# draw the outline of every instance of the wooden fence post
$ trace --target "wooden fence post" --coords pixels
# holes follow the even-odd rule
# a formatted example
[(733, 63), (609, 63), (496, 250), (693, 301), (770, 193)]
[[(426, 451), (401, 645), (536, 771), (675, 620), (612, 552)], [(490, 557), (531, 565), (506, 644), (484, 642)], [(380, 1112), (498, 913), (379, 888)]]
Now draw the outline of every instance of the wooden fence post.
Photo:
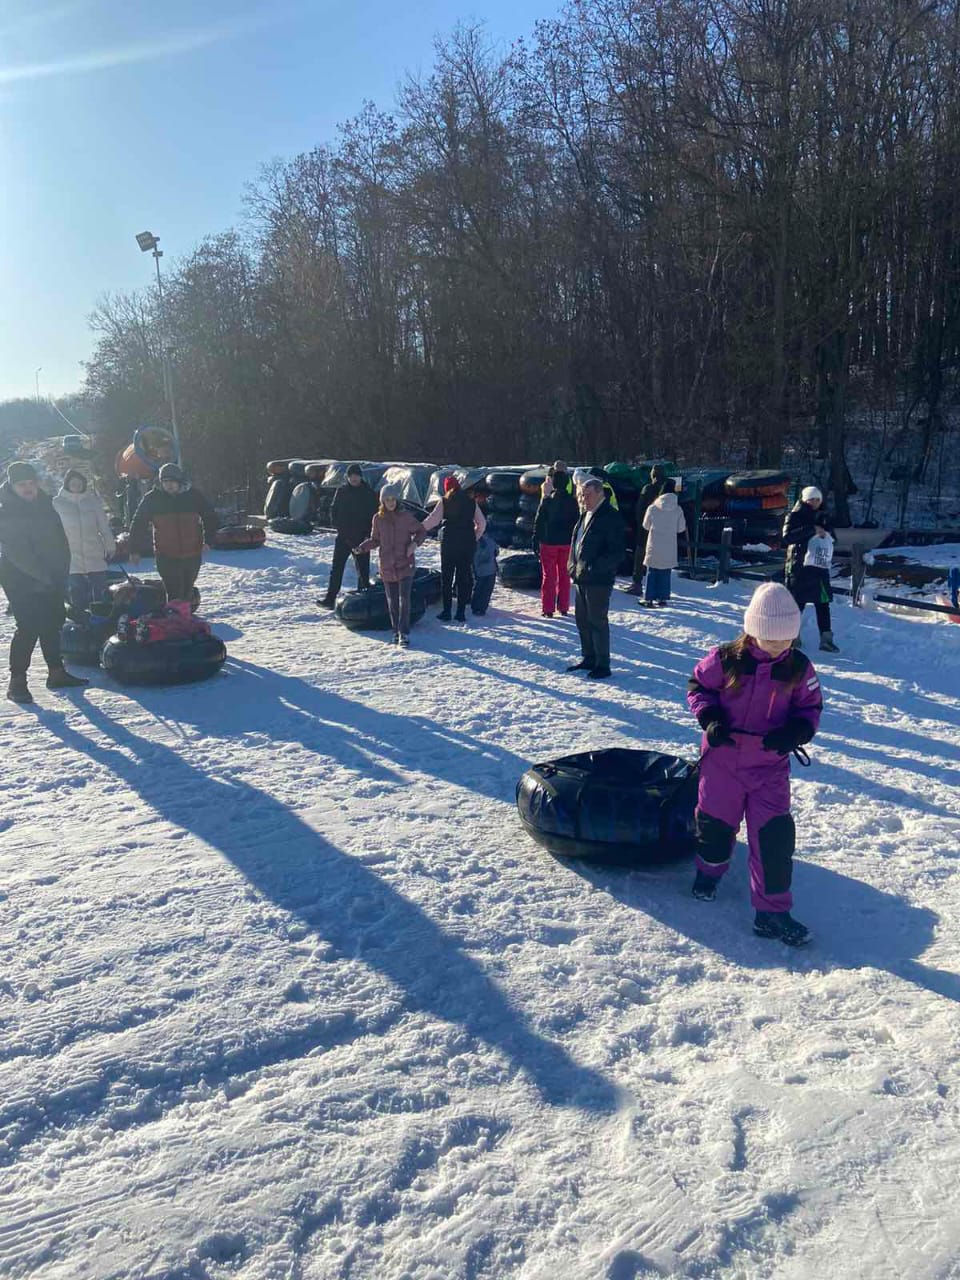
[(851, 566), (852, 570), (851, 589), (851, 599), (853, 607), (859, 607), (866, 568), (864, 558), (864, 542), (854, 541), (851, 547)]
[(730, 579), (730, 569), (733, 531), (732, 527), (726, 526), (722, 529), (716, 580), (717, 583), (728, 584)]

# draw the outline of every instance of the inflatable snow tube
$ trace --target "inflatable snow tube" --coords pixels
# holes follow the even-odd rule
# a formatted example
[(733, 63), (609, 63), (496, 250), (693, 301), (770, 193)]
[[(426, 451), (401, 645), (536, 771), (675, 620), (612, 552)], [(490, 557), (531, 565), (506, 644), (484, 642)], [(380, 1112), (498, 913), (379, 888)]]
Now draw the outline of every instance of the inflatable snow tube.
[(520, 513), (515, 520), (515, 528), (522, 533), (532, 537), (535, 529), (535, 515), (531, 513)]
[(512, 549), (521, 552), (529, 552), (534, 550), (534, 537), (532, 533), (528, 533), (516, 528), (515, 527), (509, 544)]
[(755, 495), (747, 497), (739, 496), (732, 496), (727, 499), (726, 507), (729, 511), (746, 513), (755, 512), (783, 512), (787, 510), (788, 505), (785, 492), (766, 496)]
[(541, 493), (542, 486), (547, 476), (547, 467), (528, 470), (521, 475), (519, 481), (519, 488), (521, 493), (528, 496), (534, 496), (539, 500)]
[(198, 635), (190, 638), (165, 640), (149, 644), (128, 643), (116, 636), (110, 637), (103, 646), (101, 661), (104, 670), (120, 683), (135, 685), (169, 685), (195, 682), (210, 678), (218, 672), (226, 660), (226, 649), (221, 639), (211, 635)]
[(486, 532), (491, 536), (498, 546), (507, 547), (511, 545), (515, 530), (514, 519), (492, 518), (488, 520)]
[(264, 515), (267, 520), (288, 517), (291, 496), (295, 487), (295, 481), (288, 475), (281, 475), (272, 480), (267, 492), (264, 507)]
[(65, 622), (61, 630), (61, 650), (63, 658), (76, 665), (99, 666), (102, 647), (113, 633), (114, 626), (113, 619), (90, 615), (87, 623), (82, 624), (69, 621)]
[(762, 497), (785, 493), (790, 486), (790, 477), (782, 471), (768, 470), (761, 470), (731, 475), (726, 479), (724, 487), (728, 496), (747, 497)]
[(212, 547), (216, 550), (238, 550), (255, 549), (263, 546), (266, 539), (266, 532), (262, 527), (251, 525), (223, 527), (214, 535)]
[(422, 568), (416, 568), (411, 591), (411, 601), (420, 598), (426, 607), (440, 601), (442, 597), (442, 576), (439, 571)]
[[(365, 591), (343, 591), (337, 598), (334, 613), (340, 622), (350, 630), (392, 630), (385, 589), (382, 583), (376, 583)], [(411, 595), (411, 627), (422, 618), (426, 610), (427, 601), (423, 595), (412, 588)]]
[(486, 485), (492, 494), (513, 494), (519, 497), (519, 476), (516, 472), (492, 471), (486, 475)]
[(315, 487), (306, 480), (296, 485), (291, 494), (289, 502), (288, 517), (295, 521), (311, 521), (316, 512), (317, 501)]
[(539, 557), (535, 554), (521, 554), (502, 557), (498, 562), (497, 569), (498, 577), (503, 586), (519, 590), (539, 589), (541, 581), (541, 573)]
[(274, 477), (286, 474), (288, 469), (288, 460), (274, 460), (267, 463), (266, 470), (268, 476)]
[(515, 795), (522, 824), (533, 840), (557, 856), (625, 866), (648, 865), (691, 854), (695, 846), (696, 765), (682, 758), (653, 751), (613, 748), (571, 755), (531, 767), (520, 778)]
[(521, 514), (528, 514), (534, 517), (539, 508), (540, 502), (539, 491), (536, 494), (526, 493), (521, 494), (518, 505), (518, 512)]
[(288, 517), (282, 517), (269, 520), (269, 528), (277, 533), (301, 536), (310, 535), (313, 531), (313, 527), (307, 520), (295, 520)]
[(494, 492), (488, 495), (485, 507), (486, 512), (492, 517), (515, 518), (520, 506), (520, 494), (517, 489), (509, 493), (498, 493)]

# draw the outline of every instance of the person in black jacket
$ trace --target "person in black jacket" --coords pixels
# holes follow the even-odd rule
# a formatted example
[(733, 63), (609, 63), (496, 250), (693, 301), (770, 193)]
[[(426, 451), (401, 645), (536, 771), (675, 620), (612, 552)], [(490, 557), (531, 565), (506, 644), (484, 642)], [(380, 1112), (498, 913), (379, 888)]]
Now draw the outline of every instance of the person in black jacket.
[(179, 465), (167, 462), (161, 467), (156, 484), (145, 496), (138, 507), (131, 525), (129, 562), (135, 567), (139, 562), (141, 549), (146, 545), (151, 527), (157, 572), (164, 584), (169, 600), (190, 600), (201, 567), (204, 546), (211, 546), (220, 522), (213, 507), (203, 494), (187, 482), (187, 478)]
[(813, 538), (833, 534), (832, 524), (822, 510), (823, 500), (821, 491), (812, 485), (802, 489), (800, 500), (786, 516), (781, 540), (786, 548), (785, 582), (802, 612), (806, 604), (814, 604), (820, 636), (820, 650), (836, 654), (839, 650), (834, 641), (831, 623), (830, 603), (832, 599), (829, 571), (814, 564), (805, 563), (809, 544)]
[(447, 475), (444, 480), (444, 496), (422, 523), (423, 530), (428, 531), (440, 526), (442, 591), (442, 612), (436, 616), (442, 621), (450, 621), (455, 582), (458, 605), (455, 621), (466, 622), (466, 607), (472, 599), (473, 585), (473, 565), (477, 542), (486, 529), (486, 521), (472, 493), (463, 490), (456, 475)]
[(379, 497), (363, 479), (361, 468), (354, 462), (347, 469), (347, 484), (336, 491), (331, 508), (331, 519), (336, 532), (336, 537), (329, 581), (325, 596), (319, 602), (322, 607), (333, 608), (342, 583), (343, 575), (348, 558), (353, 555), (357, 573), (359, 590), (367, 590), (370, 585), (369, 573), (370, 559), (369, 552), (354, 552), (354, 548), (360, 545), (370, 536), (373, 518), (379, 510)]
[(22, 705), (34, 702), (26, 678), (38, 640), (48, 668), (47, 688), (59, 689), (83, 686), (89, 682), (66, 671), (61, 657), (60, 632), (65, 616), (65, 601), (70, 563), (70, 549), (63, 527), (50, 497), (39, 488), (37, 473), (27, 462), (11, 463), (6, 482), (0, 488), (0, 582), (16, 622), (9, 655), (10, 679), (7, 698)]
[(552, 617), (557, 610), (565, 617), (569, 610), (571, 584), (567, 566), (572, 535), (580, 515), (573, 484), (565, 463), (557, 460), (549, 472), (542, 488), (542, 494), (535, 521), (535, 533), (541, 564), (541, 601), (543, 617)]
[(603, 679), (611, 676), (608, 611), (610, 596), (624, 549), (624, 527), (622, 518), (606, 498), (602, 482), (596, 477), (588, 475), (581, 484), (581, 500), (584, 511), (573, 533), (568, 568), (576, 589), (575, 615), (580, 639), (582, 656), (580, 661), (568, 667), (569, 671), (586, 670), (590, 679)]

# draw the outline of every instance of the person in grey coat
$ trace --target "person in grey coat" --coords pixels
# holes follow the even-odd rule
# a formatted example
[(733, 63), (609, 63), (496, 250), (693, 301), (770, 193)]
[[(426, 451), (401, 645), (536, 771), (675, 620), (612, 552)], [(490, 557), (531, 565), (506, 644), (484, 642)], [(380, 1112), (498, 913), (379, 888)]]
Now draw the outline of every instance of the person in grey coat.
[(471, 611), (476, 616), (482, 616), (487, 612), (494, 587), (496, 578), (497, 557), (498, 547), (492, 536), (486, 532), (478, 539), (473, 564), (474, 584), (471, 602)]

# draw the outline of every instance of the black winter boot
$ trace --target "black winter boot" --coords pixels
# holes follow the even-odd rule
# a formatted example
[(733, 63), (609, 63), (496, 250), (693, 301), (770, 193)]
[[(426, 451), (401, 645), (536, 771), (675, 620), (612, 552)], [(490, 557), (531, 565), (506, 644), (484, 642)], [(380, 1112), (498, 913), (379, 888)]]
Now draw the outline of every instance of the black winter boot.
[(754, 932), (757, 936), (780, 941), (789, 946), (800, 947), (811, 941), (808, 928), (792, 918), (789, 912), (767, 912), (758, 910), (755, 917)]
[(719, 881), (717, 877), (710, 876), (702, 871), (697, 870), (691, 893), (695, 898), (704, 901), (712, 901), (716, 898)]
[(820, 633), (820, 639), (819, 650), (830, 653), (839, 653), (840, 651), (833, 638), (833, 634), (831, 630), (826, 630)]
[(50, 668), (46, 682), (47, 688), (56, 690), (61, 689), (82, 687), (90, 683), (88, 679), (76, 676), (68, 672), (64, 666)]
[(26, 675), (11, 675), (6, 697), (8, 700), (23, 705), (33, 704), (34, 700), (28, 687)]

